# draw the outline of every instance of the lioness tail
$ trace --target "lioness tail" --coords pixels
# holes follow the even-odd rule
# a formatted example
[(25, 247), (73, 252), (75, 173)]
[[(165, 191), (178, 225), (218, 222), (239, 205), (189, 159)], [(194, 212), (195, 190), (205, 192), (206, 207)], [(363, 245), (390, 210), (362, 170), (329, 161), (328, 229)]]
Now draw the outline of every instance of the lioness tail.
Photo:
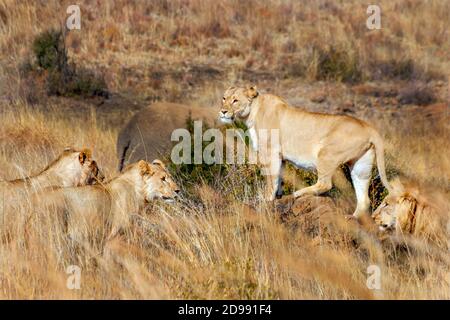
[(385, 168), (384, 147), (384, 143), (382, 138), (379, 133), (374, 130), (373, 134), (372, 135), (371, 142), (373, 145), (375, 149), (376, 160), (377, 164), (377, 168), (383, 185), (385, 186), (389, 193), (391, 193), (391, 187), (387, 179)]

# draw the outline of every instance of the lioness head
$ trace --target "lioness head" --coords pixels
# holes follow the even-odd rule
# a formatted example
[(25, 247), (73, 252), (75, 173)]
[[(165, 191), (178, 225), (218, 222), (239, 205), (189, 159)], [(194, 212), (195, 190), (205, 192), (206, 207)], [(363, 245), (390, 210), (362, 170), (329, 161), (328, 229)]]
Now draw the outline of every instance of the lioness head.
[(138, 164), (139, 170), (144, 182), (144, 195), (146, 201), (150, 201), (156, 199), (162, 199), (167, 202), (173, 202), (178, 195), (180, 191), (179, 187), (174, 181), (172, 177), (163, 163), (159, 160), (155, 160), (151, 163), (141, 160)]
[(249, 116), (251, 108), (251, 104), (253, 100), (258, 96), (258, 92), (255, 86), (251, 86), (246, 88), (238, 87), (231, 87), (226, 90), (223, 97), (222, 101), (222, 105), (221, 109), (219, 113), (219, 120), (224, 123), (228, 124), (233, 122), (237, 118), (244, 120)]
[(70, 148), (66, 148), (60, 157), (48, 167), (48, 170), (52, 170), (60, 177), (63, 186), (79, 186), (96, 184), (102, 182), (104, 178), (104, 176), (97, 164), (92, 158), (92, 153), (90, 149), (83, 149), (80, 151)]

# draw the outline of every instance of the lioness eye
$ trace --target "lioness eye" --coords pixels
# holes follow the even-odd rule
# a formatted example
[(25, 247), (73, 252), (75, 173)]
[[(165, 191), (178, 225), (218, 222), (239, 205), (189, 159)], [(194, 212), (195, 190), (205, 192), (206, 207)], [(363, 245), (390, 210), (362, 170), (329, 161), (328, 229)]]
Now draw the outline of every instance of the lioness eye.
[(166, 181), (166, 177), (162, 177), (161, 179), (162, 181)]
[(224, 102), (226, 100), (224, 96), (223, 99)]
[(238, 100), (236, 99), (234, 99), (233, 102), (234, 103), (238, 102)]

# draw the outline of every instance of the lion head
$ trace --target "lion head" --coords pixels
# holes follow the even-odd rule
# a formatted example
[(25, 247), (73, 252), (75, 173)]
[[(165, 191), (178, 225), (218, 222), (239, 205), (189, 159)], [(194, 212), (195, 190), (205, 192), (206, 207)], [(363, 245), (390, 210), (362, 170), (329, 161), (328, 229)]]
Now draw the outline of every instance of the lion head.
[(92, 153), (90, 149), (77, 150), (70, 148), (66, 148), (62, 154), (51, 164), (43, 171), (54, 174), (61, 179), (61, 185), (65, 187), (72, 186), (79, 186), (96, 184), (102, 182), (104, 178), (102, 171), (99, 168), (96, 161), (92, 159)]
[(258, 97), (258, 92), (255, 86), (251, 86), (246, 88), (238, 87), (231, 87), (226, 90), (223, 97), (222, 101), (222, 105), (221, 109), (219, 113), (219, 120), (224, 123), (228, 124), (233, 122), (236, 118), (245, 119), (249, 116), (251, 104), (254, 98)]
[(139, 171), (144, 183), (144, 194), (145, 200), (149, 202), (149, 201), (157, 199), (161, 199), (167, 202), (173, 202), (178, 195), (180, 191), (179, 187), (174, 181), (172, 177), (168, 171), (165, 165), (159, 160), (154, 160), (151, 164), (141, 159), (138, 163)]
[(401, 197), (397, 198), (390, 196), (389, 198), (384, 200), (377, 209), (373, 212), (372, 217), (377, 225), (379, 226), (380, 231), (394, 231), (399, 227), (397, 223), (399, 215), (403, 216), (410, 216), (410, 207), (414, 205), (413, 199), (405, 197)]
[(374, 212), (372, 217), (381, 231), (393, 231), (399, 234), (409, 234), (437, 241), (441, 238), (445, 238), (445, 232), (443, 228), (448, 217), (445, 213), (448, 212), (445, 202), (441, 195), (434, 192), (430, 192), (426, 193), (415, 185), (410, 183), (406, 184), (402, 183), (398, 180), (391, 182), (393, 188), (392, 193), (388, 195)]
[(413, 233), (417, 216), (423, 211), (425, 204), (423, 197), (421, 197), (417, 187), (413, 187), (412, 185), (406, 186), (398, 180), (392, 182), (393, 190), (383, 201), (377, 209), (373, 212), (372, 217), (381, 231), (395, 230), (409, 233)]

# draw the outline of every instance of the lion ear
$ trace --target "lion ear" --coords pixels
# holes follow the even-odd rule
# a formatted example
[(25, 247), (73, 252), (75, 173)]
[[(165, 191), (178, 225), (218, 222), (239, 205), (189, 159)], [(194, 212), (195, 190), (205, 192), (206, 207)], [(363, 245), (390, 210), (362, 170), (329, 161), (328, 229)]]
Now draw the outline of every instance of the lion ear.
[(258, 94), (257, 87), (255, 86), (248, 86), (245, 91), (245, 93), (247, 96), (247, 97), (252, 99), (258, 96)]
[(155, 159), (152, 163), (153, 165), (157, 165), (163, 168), (164, 169), (166, 169), (166, 167), (164, 163), (160, 160), (159, 159)]
[(85, 163), (86, 159), (90, 159), (92, 154), (90, 150), (88, 149), (84, 149), (80, 151), (79, 156), (79, 160), (82, 165)]
[(147, 175), (151, 175), (152, 174), (152, 170), (149, 164), (149, 163), (144, 160), (140, 160), (138, 163), (139, 172), (141, 176)]

